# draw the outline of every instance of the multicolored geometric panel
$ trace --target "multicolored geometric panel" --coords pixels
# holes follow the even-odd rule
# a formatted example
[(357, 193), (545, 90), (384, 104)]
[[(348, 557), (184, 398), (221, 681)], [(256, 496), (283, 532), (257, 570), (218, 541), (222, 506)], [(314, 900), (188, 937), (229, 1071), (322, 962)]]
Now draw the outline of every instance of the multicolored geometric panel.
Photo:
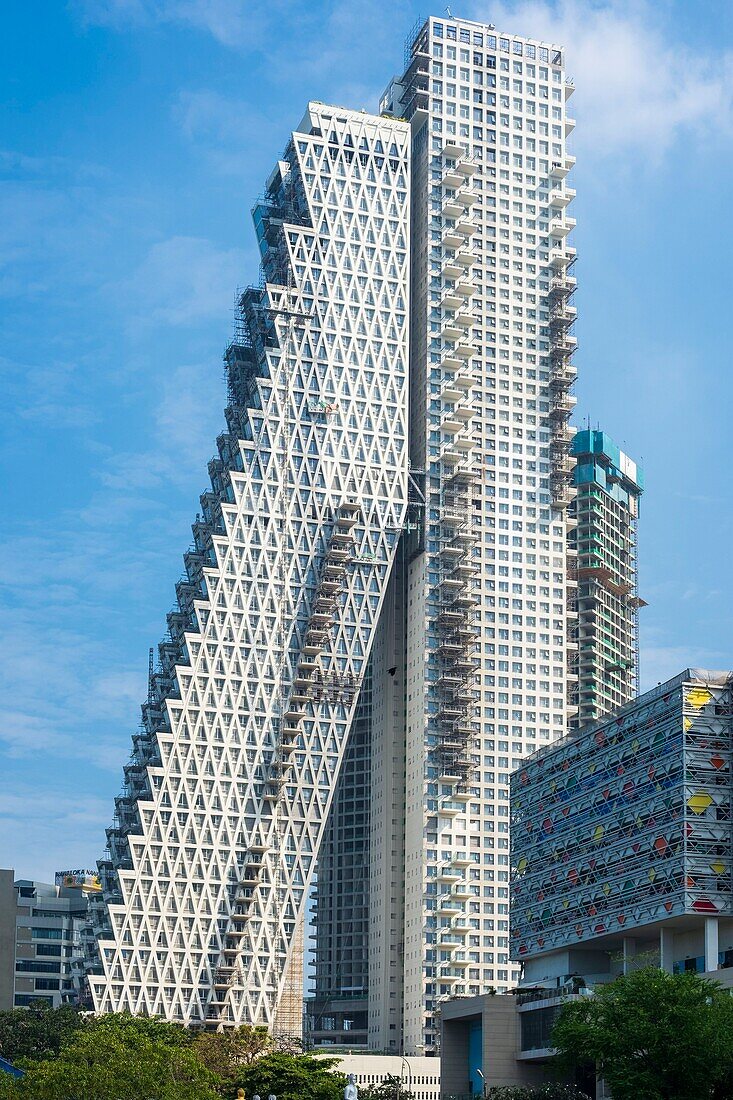
[(518, 959), (685, 913), (733, 914), (731, 891), (731, 736), (733, 732), (733, 674), (690, 669), (610, 716), (532, 755), (511, 777), (512, 899), (512, 957)]

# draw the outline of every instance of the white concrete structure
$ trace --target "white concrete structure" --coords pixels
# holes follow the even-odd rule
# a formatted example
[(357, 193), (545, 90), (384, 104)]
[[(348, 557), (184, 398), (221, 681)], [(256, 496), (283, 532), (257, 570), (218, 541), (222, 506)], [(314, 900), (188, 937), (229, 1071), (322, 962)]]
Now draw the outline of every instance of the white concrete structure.
[[(402, 1089), (412, 1094), (416, 1100), (440, 1100), (441, 1086), (441, 1060), (431, 1057), (407, 1057), (373, 1054), (338, 1053), (332, 1055), (339, 1058), (338, 1070), (346, 1075), (353, 1074), (359, 1091), (377, 1087), (390, 1078), (397, 1078), (401, 1083)], [(331, 1053), (327, 1049), (323, 1050), (324, 1055)]]
[(108, 856), (100, 865), (105, 895), (97, 907), (98, 958), (89, 958), (91, 990), (96, 1011), (128, 1011), (220, 1027), (248, 1022), (300, 1032), (302, 1005), (302, 923), (307, 893), (407, 509), (407, 396), (409, 259), (409, 125), (313, 102), (267, 182), (266, 197), (253, 212), (263, 259), (264, 284), (241, 295), (241, 333), (226, 355), (229, 385), (228, 430), (218, 438), (218, 457), (210, 463), (211, 489), (202, 496), (186, 567), (143, 715), (108, 841)]
[[(429, 19), (409, 38), (405, 72), (386, 91), (380, 109), (409, 119), (412, 129), (412, 282), (410, 384), (410, 460), (425, 501), (420, 524), (406, 535), (398, 565), (392, 676), (374, 676), (373, 698), (387, 693), (391, 724), (374, 720), (371, 736), (371, 790), (355, 862), (369, 860), (369, 880), (341, 895), (340, 951), (332, 951), (327, 927), (318, 930), (320, 996), (317, 1019), (358, 1025), (356, 992), (363, 986), (370, 1048), (430, 1054), (438, 1049), (438, 1005), (447, 997), (508, 989), (519, 973), (509, 960), (509, 773), (524, 755), (565, 733), (576, 649), (570, 628), (566, 507), (571, 497), (571, 398), (574, 308), (569, 206), (567, 137), (574, 125), (565, 108), (573, 87), (566, 78), (562, 48), (449, 17)], [(344, 986), (343, 951), (362, 959), (361, 977), (351, 961)], [(334, 845), (355, 834), (352, 825), (329, 834)], [(370, 915), (368, 944), (362, 933), (366, 905)], [(360, 915), (349, 933), (348, 913)]]

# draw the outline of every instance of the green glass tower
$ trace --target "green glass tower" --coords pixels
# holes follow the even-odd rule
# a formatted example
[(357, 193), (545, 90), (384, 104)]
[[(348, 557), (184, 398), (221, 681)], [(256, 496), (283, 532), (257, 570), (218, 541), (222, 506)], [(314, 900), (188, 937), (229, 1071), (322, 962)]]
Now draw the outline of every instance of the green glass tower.
[(586, 429), (576, 433), (571, 447), (575, 462), (574, 479), (578, 495), (569, 507), (577, 525), (569, 531), (570, 549), (576, 552), (572, 567), (577, 573), (577, 713), (569, 725), (578, 728), (624, 705), (638, 694), (639, 661), (638, 652), (638, 609), (645, 604), (638, 593), (637, 550), (637, 525), (640, 498), (644, 487), (643, 470), (602, 431)]

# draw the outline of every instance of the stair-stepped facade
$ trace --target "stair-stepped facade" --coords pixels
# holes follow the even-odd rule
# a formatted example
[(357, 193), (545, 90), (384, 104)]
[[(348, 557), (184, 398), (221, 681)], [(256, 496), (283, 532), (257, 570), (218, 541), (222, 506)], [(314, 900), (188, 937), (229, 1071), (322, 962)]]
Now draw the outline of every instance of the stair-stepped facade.
[(262, 1023), (281, 1033), (301, 1030), (302, 931), (306, 897), (408, 503), (407, 425), (409, 173), (409, 127), (401, 121), (311, 103), (253, 212), (262, 257), (263, 285), (246, 290), (238, 300), (239, 332), (225, 355), (228, 384), (227, 430), (220, 435), (189, 551), (143, 713), (100, 867), (104, 890), (92, 913), (94, 936), (86, 936), (88, 977), (95, 1010), (145, 1013), (211, 1028)]

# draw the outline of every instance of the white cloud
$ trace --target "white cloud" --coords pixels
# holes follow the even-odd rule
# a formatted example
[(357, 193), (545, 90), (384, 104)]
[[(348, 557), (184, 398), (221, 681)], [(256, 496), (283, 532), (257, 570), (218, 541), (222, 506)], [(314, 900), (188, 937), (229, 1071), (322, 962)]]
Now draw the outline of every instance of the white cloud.
[(268, 9), (283, 5), (268, 5), (260, 0), (77, 0), (73, 5), (85, 24), (111, 26), (117, 30), (131, 26), (180, 25), (207, 32), (217, 41), (228, 46), (248, 45), (261, 34), (267, 21)]
[(104, 846), (104, 829), (111, 821), (111, 799), (96, 796), (89, 791), (88, 778), (81, 766), (77, 782), (73, 778), (66, 786), (54, 785), (39, 787), (37, 783), (26, 784), (4, 780), (0, 792), (0, 849), (3, 853), (3, 866), (14, 868), (17, 877), (32, 878), (52, 882), (55, 871), (72, 867), (93, 866)]
[[(262, 158), (272, 158), (277, 147), (272, 141), (280, 124), (264, 112), (265, 104), (225, 97), (217, 91), (205, 90), (184, 90), (179, 95), (173, 109), (173, 116), (186, 138), (197, 146), (197, 153), (204, 156), (215, 171), (224, 175), (234, 175), (242, 180), (245, 191), (258, 185), (250, 176)], [(259, 259), (253, 256), (252, 260), (256, 268)]]
[(695, 646), (686, 647), (677, 645), (651, 644), (642, 646), (640, 656), (641, 690), (645, 691), (672, 678), (688, 668), (726, 669), (730, 663), (730, 654), (726, 655), (717, 650)]
[(657, 157), (685, 137), (704, 139), (722, 133), (729, 137), (733, 131), (733, 54), (720, 51), (697, 52), (670, 35), (671, 26), (651, 4), (606, 0), (560, 0), (555, 4), (542, 0), (508, 0), (489, 4), (482, 1), (473, 6), (471, 16), (495, 23), (498, 27), (566, 46), (566, 67), (578, 90), (569, 103), (580, 124), (573, 139), (577, 148), (605, 157), (633, 150), (649, 158)]
[(233, 289), (241, 279), (245, 264), (244, 253), (238, 249), (219, 249), (207, 239), (187, 236), (176, 236), (152, 245), (136, 270), (122, 281), (108, 288), (117, 300), (122, 302), (131, 329), (146, 330), (150, 324), (159, 323), (165, 326), (188, 326), (212, 319), (226, 320), (227, 309), (231, 310), (233, 303)]

